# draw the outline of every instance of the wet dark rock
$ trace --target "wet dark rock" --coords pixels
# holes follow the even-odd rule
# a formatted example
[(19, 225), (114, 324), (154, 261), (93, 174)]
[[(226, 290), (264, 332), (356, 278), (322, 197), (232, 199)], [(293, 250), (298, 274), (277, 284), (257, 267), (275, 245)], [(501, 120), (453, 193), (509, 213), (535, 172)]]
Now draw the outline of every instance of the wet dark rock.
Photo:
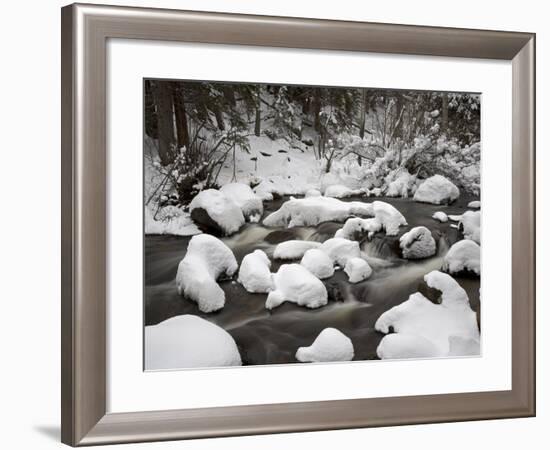
[(206, 233), (211, 234), (215, 236), (220, 237), (224, 236), (224, 231), (217, 222), (216, 222), (211, 218), (206, 210), (202, 208), (195, 208), (191, 213), (191, 218), (196, 224), (200, 230)]
[(345, 299), (340, 286), (340, 283), (336, 282), (328, 282), (325, 286), (327, 290), (328, 298), (329, 302), (343, 302)]
[(316, 226), (316, 231), (312, 235), (310, 239), (319, 242), (323, 242), (333, 237), (337, 230), (343, 227), (343, 224), (338, 222), (323, 222)]
[(291, 229), (284, 229), (282, 230), (277, 230), (273, 231), (267, 235), (264, 239), (267, 242), (271, 244), (278, 244), (286, 241), (295, 239), (298, 237), (296, 231)]
[(438, 289), (430, 287), (425, 281), (421, 281), (418, 286), (418, 292), (431, 301), (436, 304), (440, 304), (441, 302), (442, 291)]

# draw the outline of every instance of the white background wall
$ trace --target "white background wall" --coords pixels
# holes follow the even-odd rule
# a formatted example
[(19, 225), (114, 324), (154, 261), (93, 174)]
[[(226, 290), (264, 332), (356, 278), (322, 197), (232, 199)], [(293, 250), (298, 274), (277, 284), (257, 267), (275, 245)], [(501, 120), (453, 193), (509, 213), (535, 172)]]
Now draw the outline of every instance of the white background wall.
[[(59, 138), (60, 122), (60, 7), (65, 3), (57, 0), (11, 1), (3, 2), (0, 23), (2, 62), (0, 68), (0, 181), (1, 185), (0, 256), (0, 332), (1, 354), (0, 385), (1, 447), (8, 449), (40, 449), (59, 448), (59, 397), (60, 235), (60, 142)], [(550, 98), (549, 78), (550, 46), (549, 14), (542, 1), (463, 1), (459, 2), (390, 0), (383, 2), (340, 0), (331, 2), (287, 0), (264, 2), (249, 0), (208, 0), (108, 1), (114, 4), (120, 4), (263, 14), (526, 31), (537, 32), (537, 69), (538, 225), (546, 224), (550, 218), (545, 199), (550, 189), (550, 179), (544, 174), (550, 167), (548, 152), (550, 114), (547, 108)], [(125, 446), (135, 448), (221, 449), (334, 448), (357, 449), (361, 448), (456, 449), (488, 447), (503, 449), (514, 449), (528, 445), (538, 449), (545, 446), (536, 440), (545, 439), (550, 421), (548, 380), (550, 331), (544, 326), (549, 310), (546, 300), (549, 295), (549, 242), (542, 225), (538, 238), (538, 361), (538, 418), (448, 424), (236, 438)]]

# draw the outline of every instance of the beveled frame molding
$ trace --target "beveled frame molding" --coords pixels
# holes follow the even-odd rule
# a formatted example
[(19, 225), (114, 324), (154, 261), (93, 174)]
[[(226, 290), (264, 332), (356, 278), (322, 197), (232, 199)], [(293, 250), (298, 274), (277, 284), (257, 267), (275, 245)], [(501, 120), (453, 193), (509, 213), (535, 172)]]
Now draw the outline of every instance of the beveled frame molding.
[[(130, 442), (338, 429), (533, 416), (535, 412), (535, 34), (523, 33), (306, 19), (77, 4), (62, 8), (62, 442), (74, 446)], [(106, 199), (106, 42), (108, 38), (121, 38), (376, 52), (512, 60), (513, 73), (512, 308), (512, 390), (504, 391), (226, 407), (123, 413), (106, 413)]]

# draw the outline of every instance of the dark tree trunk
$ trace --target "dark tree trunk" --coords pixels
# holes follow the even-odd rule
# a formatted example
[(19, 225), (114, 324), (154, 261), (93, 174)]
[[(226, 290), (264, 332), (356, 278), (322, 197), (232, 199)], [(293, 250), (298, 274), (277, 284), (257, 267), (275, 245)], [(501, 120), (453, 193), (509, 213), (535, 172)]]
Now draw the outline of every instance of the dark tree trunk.
[(224, 88), (223, 92), (226, 99), (232, 107), (235, 107), (236, 105), (235, 91), (233, 87), (232, 86), (228, 86)]
[(366, 114), (368, 109), (367, 102), (367, 91), (366, 89), (362, 89), (362, 97), (361, 112), (361, 116), (359, 132), (360, 138), (362, 139), (364, 138), (366, 121)]
[(442, 133), (446, 134), (448, 129), (448, 104), (449, 102), (447, 93), (443, 93), (442, 96), (442, 112), (441, 125), (441, 129)]
[(218, 128), (220, 131), (224, 131), (225, 129), (224, 119), (221, 110), (218, 105), (214, 105), (214, 112)]
[(261, 133), (261, 109), (260, 94), (259, 89), (256, 95), (255, 116), (255, 126), (254, 131), (255, 135), (259, 137)]
[(157, 114), (158, 139), (159, 143), (159, 155), (162, 165), (169, 165), (174, 159), (173, 148), (175, 144), (174, 133), (173, 104), (172, 93), (168, 82), (159, 81), (155, 81), (153, 85), (153, 92)]
[(145, 125), (145, 131), (146, 135), (153, 139), (158, 139), (157, 114), (155, 108), (155, 102), (154, 97), (152, 91), (151, 80), (145, 80), (144, 85), (144, 97), (145, 119), (144, 117)]
[(315, 88), (317, 89), (314, 89), (313, 100), (313, 112), (312, 110), (314, 117), (314, 129), (318, 132), (322, 131), (321, 130), (321, 120), (320, 116), (321, 108), (321, 92), (319, 88)]
[(178, 148), (184, 147), (188, 148), (189, 144), (189, 133), (188, 129), (187, 116), (185, 108), (185, 102), (183, 90), (183, 86), (178, 86), (175, 82), (173, 85), (173, 96), (175, 116)]

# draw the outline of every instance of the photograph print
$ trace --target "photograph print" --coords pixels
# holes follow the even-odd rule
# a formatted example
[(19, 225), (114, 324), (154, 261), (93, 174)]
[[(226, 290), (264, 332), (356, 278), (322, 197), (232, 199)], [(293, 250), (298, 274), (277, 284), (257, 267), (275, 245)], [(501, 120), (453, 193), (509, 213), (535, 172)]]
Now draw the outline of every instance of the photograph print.
[(144, 369), (148, 371), (276, 364), (325, 363), (392, 359), (473, 357), (481, 355), (480, 274), (480, 216), (481, 97), (480, 93), (423, 91), (371, 88), (143, 79), (144, 244)]

